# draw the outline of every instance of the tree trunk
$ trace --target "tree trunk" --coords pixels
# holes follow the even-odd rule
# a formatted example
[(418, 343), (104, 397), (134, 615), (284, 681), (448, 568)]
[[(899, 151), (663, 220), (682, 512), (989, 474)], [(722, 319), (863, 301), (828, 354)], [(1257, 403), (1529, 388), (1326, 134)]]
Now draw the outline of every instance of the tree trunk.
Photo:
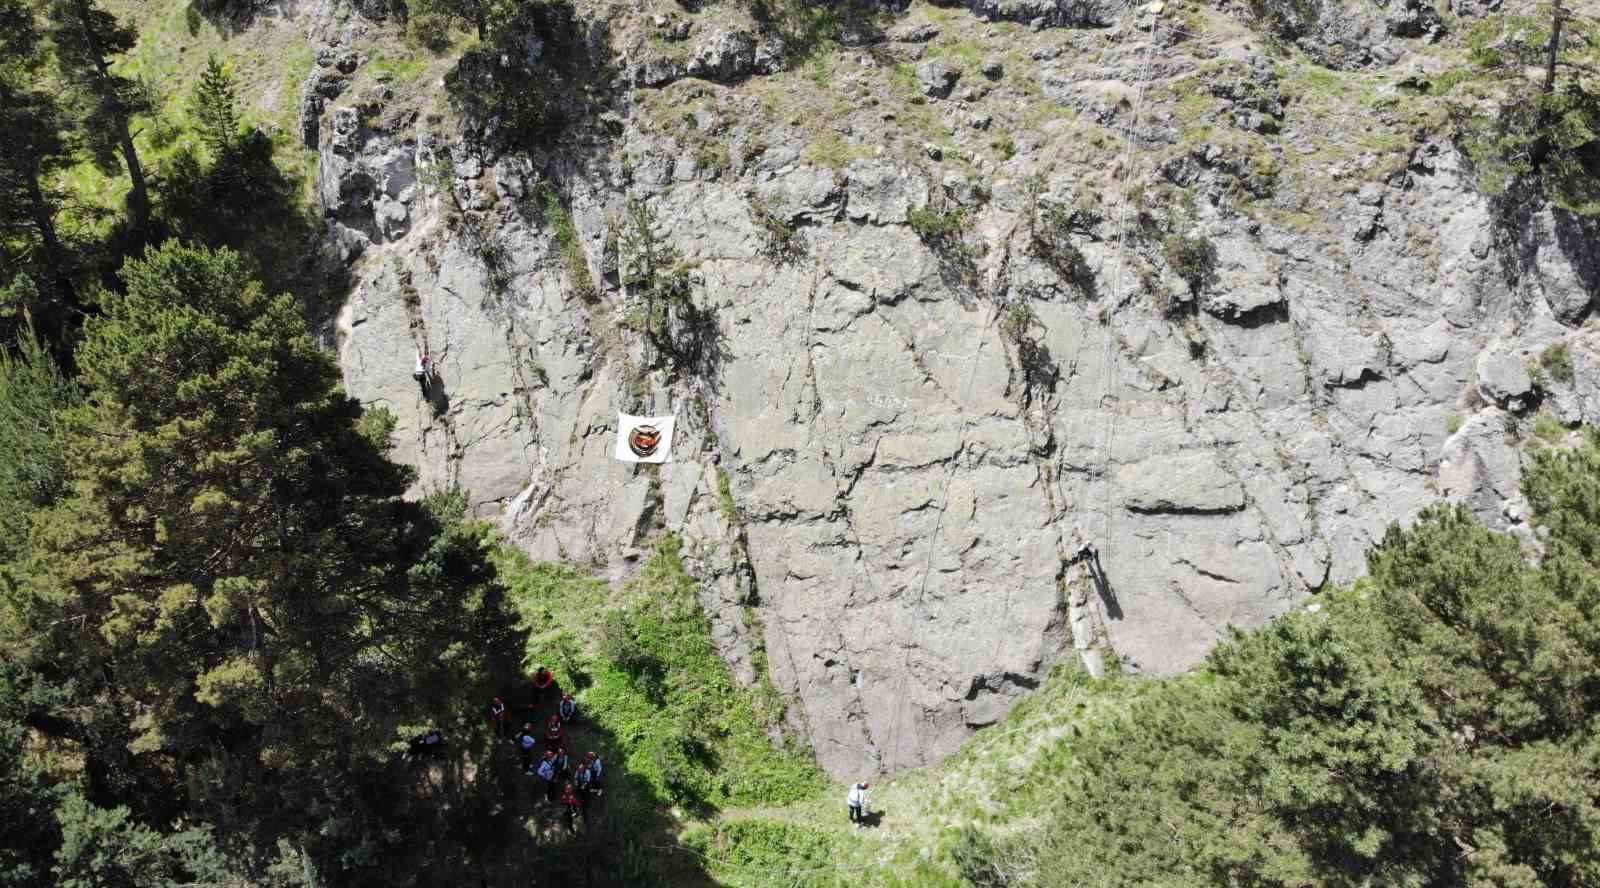
[(48, 258), (54, 267), (59, 269), (65, 254), (53, 221), (53, 212), (46, 200), (39, 182), (37, 169), (28, 171), (27, 188), (30, 201), (29, 214), (40, 235)]
[(1565, 13), (1560, 0), (1553, 0), (1552, 21), (1552, 32), (1546, 50), (1546, 63), (1545, 76), (1542, 87), (1542, 93), (1548, 96), (1554, 91), (1556, 71), (1560, 48), (1560, 43)]
[(48, 316), (39, 319), (45, 328), (43, 332), (56, 347), (57, 357), (65, 354), (67, 320), (69, 313), (77, 309), (78, 304), (68, 268), (68, 256), (53, 222), (53, 209), (46, 199), (39, 182), (38, 170), (29, 170), (27, 185), (30, 205), (29, 210), (31, 218), (41, 237), (56, 292), (56, 300), (49, 308)]
[(1556, 72), (1560, 51), (1560, 43), (1565, 13), (1560, 0), (1552, 0), (1552, 30), (1546, 49), (1545, 75), (1538, 98), (1538, 111), (1535, 124), (1535, 139), (1528, 152), (1534, 172), (1540, 171), (1549, 155), (1551, 147), (1550, 132), (1555, 123), (1552, 113), (1551, 105), (1556, 79)]
[(129, 122), (124, 114), (121, 122), (121, 148), (132, 186), (129, 196), (129, 205), (141, 234), (147, 235), (150, 221), (150, 204), (146, 180), (137, 153), (129, 127)]

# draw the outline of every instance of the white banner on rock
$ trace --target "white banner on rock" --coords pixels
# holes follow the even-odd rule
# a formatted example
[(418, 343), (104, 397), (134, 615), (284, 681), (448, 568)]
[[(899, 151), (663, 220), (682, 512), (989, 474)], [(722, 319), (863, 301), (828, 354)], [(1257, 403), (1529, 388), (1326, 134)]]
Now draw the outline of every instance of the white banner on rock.
[(655, 417), (640, 417), (618, 413), (618, 434), (615, 453), (615, 458), (622, 461), (640, 463), (664, 463), (669, 461), (675, 416)]

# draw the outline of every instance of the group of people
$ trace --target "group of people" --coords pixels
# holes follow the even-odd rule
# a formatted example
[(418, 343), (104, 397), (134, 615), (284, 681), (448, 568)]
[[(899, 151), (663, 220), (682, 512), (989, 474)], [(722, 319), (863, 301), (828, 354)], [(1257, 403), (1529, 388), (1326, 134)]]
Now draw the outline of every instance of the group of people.
[[(527, 721), (512, 735), (515, 722), (504, 699), (496, 696), (490, 703), (488, 711), (491, 727), (498, 736), (511, 735), (511, 742), (519, 751), (521, 768), (526, 775), (542, 781), (545, 801), (564, 805), (568, 827), (572, 829), (592, 800), (603, 794), (604, 767), (602, 758), (592, 750), (574, 764), (567, 745), (567, 725), (577, 719), (577, 704), (571, 694), (562, 694), (555, 713), (548, 718), (541, 733), (533, 720)], [(554, 686), (554, 677), (547, 668), (539, 666), (532, 681), (534, 692), (529, 716)]]

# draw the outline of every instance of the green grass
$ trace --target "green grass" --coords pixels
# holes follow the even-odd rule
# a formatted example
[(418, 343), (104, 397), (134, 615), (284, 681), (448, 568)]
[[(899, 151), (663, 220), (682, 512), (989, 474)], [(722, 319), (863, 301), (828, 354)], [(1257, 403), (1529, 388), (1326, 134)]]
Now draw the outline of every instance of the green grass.
[(1534, 439), (1548, 445), (1554, 446), (1560, 443), (1567, 435), (1567, 429), (1549, 413), (1541, 411), (1535, 418), (1532, 428)]
[(693, 814), (705, 816), (730, 805), (783, 804), (811, 797), (827, 784), (811, 759), (791, 742), (776, 747), (770, 738), (782, 715), (763, 701), (761, 693), (738, 684), (711, 639), (709, 621), (698, 605), (697, 581), (686, 572), (676, 536), (668, 535), (638, 575), (618, 590), (565, 566), (532, 563), (522, 554), (501, 546), (495, 560), (528, 632), (527, 663), (551, 665), (560, 680), (579, 689), (577, 698), (590, 719), (613, 739), (612, 758), (653, 804), (679, 807)]
[(1540, 354), (1539, 365), (1550, 378), (1566, 384), (1571, 384), (1575, 376), (1575, 369), (1569, 347), (1564, 343), (1554, 343), (1544, 349)]
[(1148, 685), (1119, 675), (1097, 680), (1087, 676), (1070, 657), (1059, 662), (1043, 685), (1020, 701), (1001, 723), (977, 733), (954, 755), (936, 765), (873, 783), (868, 808), (883, 815), (877, 828), (856, 831), (848, 824), (843, 807), (844, 786), (795, 803), (728, 809), (684, 832), (683, 844), (704, 858), (710, 873), (725, 885), (761, 887), (772, 886), (882, 886), (971, 886), (962, 874), (961, 849), (974, 843), (1004, 843), (1027, 834), (1061, 796), (1073, 776), (1075, 739), (1122, 714)]

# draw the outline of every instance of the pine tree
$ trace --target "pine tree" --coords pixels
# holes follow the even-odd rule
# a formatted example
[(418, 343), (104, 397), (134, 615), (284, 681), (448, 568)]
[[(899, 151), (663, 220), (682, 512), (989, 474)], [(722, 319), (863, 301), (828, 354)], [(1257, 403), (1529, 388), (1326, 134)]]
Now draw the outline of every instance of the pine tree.
[[(1456, 115), (1467, 147), (1490, 193), (1500, 194), (1516, 182), (1535, 182), (1550, 201), (1574, 214), (1600, 216), (1600, 34), (1591, 18), (1576, 15), (1559, 0), (1553, 0), (1546, 10), (1493, 16), (1474, 27), (1468, 38), (1475, 67), (1505, 85), (1506, 96), (1493, 118), (1483, 115), (1475, 108), (1457, 108)], [(1528, 76), (1530, 69), (1541, 72), (1536, 81)]]
[(209, 151), (214, 164), (224, 164), (232, 159), (239, 145), (239, 125), (234, 79), (213, 54), (208, 59), (206, 67), (196, 85), (193, 100), (194, 112), (200, 123), (201, 136)]
[(52, 299), (28, 305), (50, 338), (58, 343), (64, 338), (65, 316), (78, 302), (70, 276), (71, 260), (54, 221), (61, 196), (47, 184), (52, 173), (71, 162), (71, 142), (64, 130), (62, 117), (52, 94), (36, 87), (34, 72), (44, 62), (39, 31), (32, 9), (19, 0), (0, 0), (0, 130), (6, 137), (0, 140), (0, 242), (21, 247), (6, 259), (16, 268), (32, 268), (48, 285)]
[(49, 0), (46, 8), (47, 32), (54, 47), (57, 66), (73, 97), (79, 102), (84, 138), (98, 163), (108, 171), (115, 169), (119, 158), (130, 179), (129, 209), (140, 232), (149, 232), (151, 206), (147, 180), (133, 140), (133, 118), (151, 112), (153, 104), (143, 85), (110, 70), (115, 57), (133, 48), (137, 38), (133, 30), (89, 0)]
[(386, 821), (403, 813), (408, 800), (380, 772), (401, 725), (428, 722), (459, 706), (501, 619), (482, 591), (492, 576), (476, 536), (450, 533), (420, 505), (401, 499), (410, 479), (362, 434), (359, 406), (341, 393), (338, 365), (312, 338), (293, 298), (265, 293), (235, 253), (167, 244), (124, 266), (125, 292), (106, 296), (103, 315), (89, 319), (78, 354), (86, 404), (68, 412), (63, 439), (69, 494), (34, 520), (29, 557), (5, 597), (9, 647), (42, 678), (71, 691), (79, 707), (29, 722), (87, 743), (92, 782), (135, 805), (140, 821), (173, 816), (156, 808), (174, 801), (227, 835), (302, 835), (311, 853), (336, 859), (362, 841), (380, 850), (398, 834)]
[(1536, 453), (1522, 480), (1547, 551), (1532, 565), (1514, 537), (1490, 532), (1464, 509), (1442, 506), (1426, 511), (1411, 528), (1393, 527), (1369, 557), (1369, 577), (1351, 589), (1325, 595), (1317, 612), (1296, 612), (1216, 648), (1201, 675), (1172, 680), (1145, 694), (1126, 717), (1073, 745), (1077, 784), (1060, 802), (1042, 835), (1039, 872), (1042, 885), (1586, 885), (1600, 883), (1600, 680), (1600, 438), (1592, 434), (1579, 449)]
[(26, 544), (29, 518), (33, 512), (53, 502), (61, 492), (64, 469), (56, 434), (63, 411), (78, 402), (76, 387), (62, 375), (44, 345), (27, 329), (22, 330), (15, 350), (0, 347), (0, 501), (9, 504), (0, 513), (0, 564), (13, 558)]

